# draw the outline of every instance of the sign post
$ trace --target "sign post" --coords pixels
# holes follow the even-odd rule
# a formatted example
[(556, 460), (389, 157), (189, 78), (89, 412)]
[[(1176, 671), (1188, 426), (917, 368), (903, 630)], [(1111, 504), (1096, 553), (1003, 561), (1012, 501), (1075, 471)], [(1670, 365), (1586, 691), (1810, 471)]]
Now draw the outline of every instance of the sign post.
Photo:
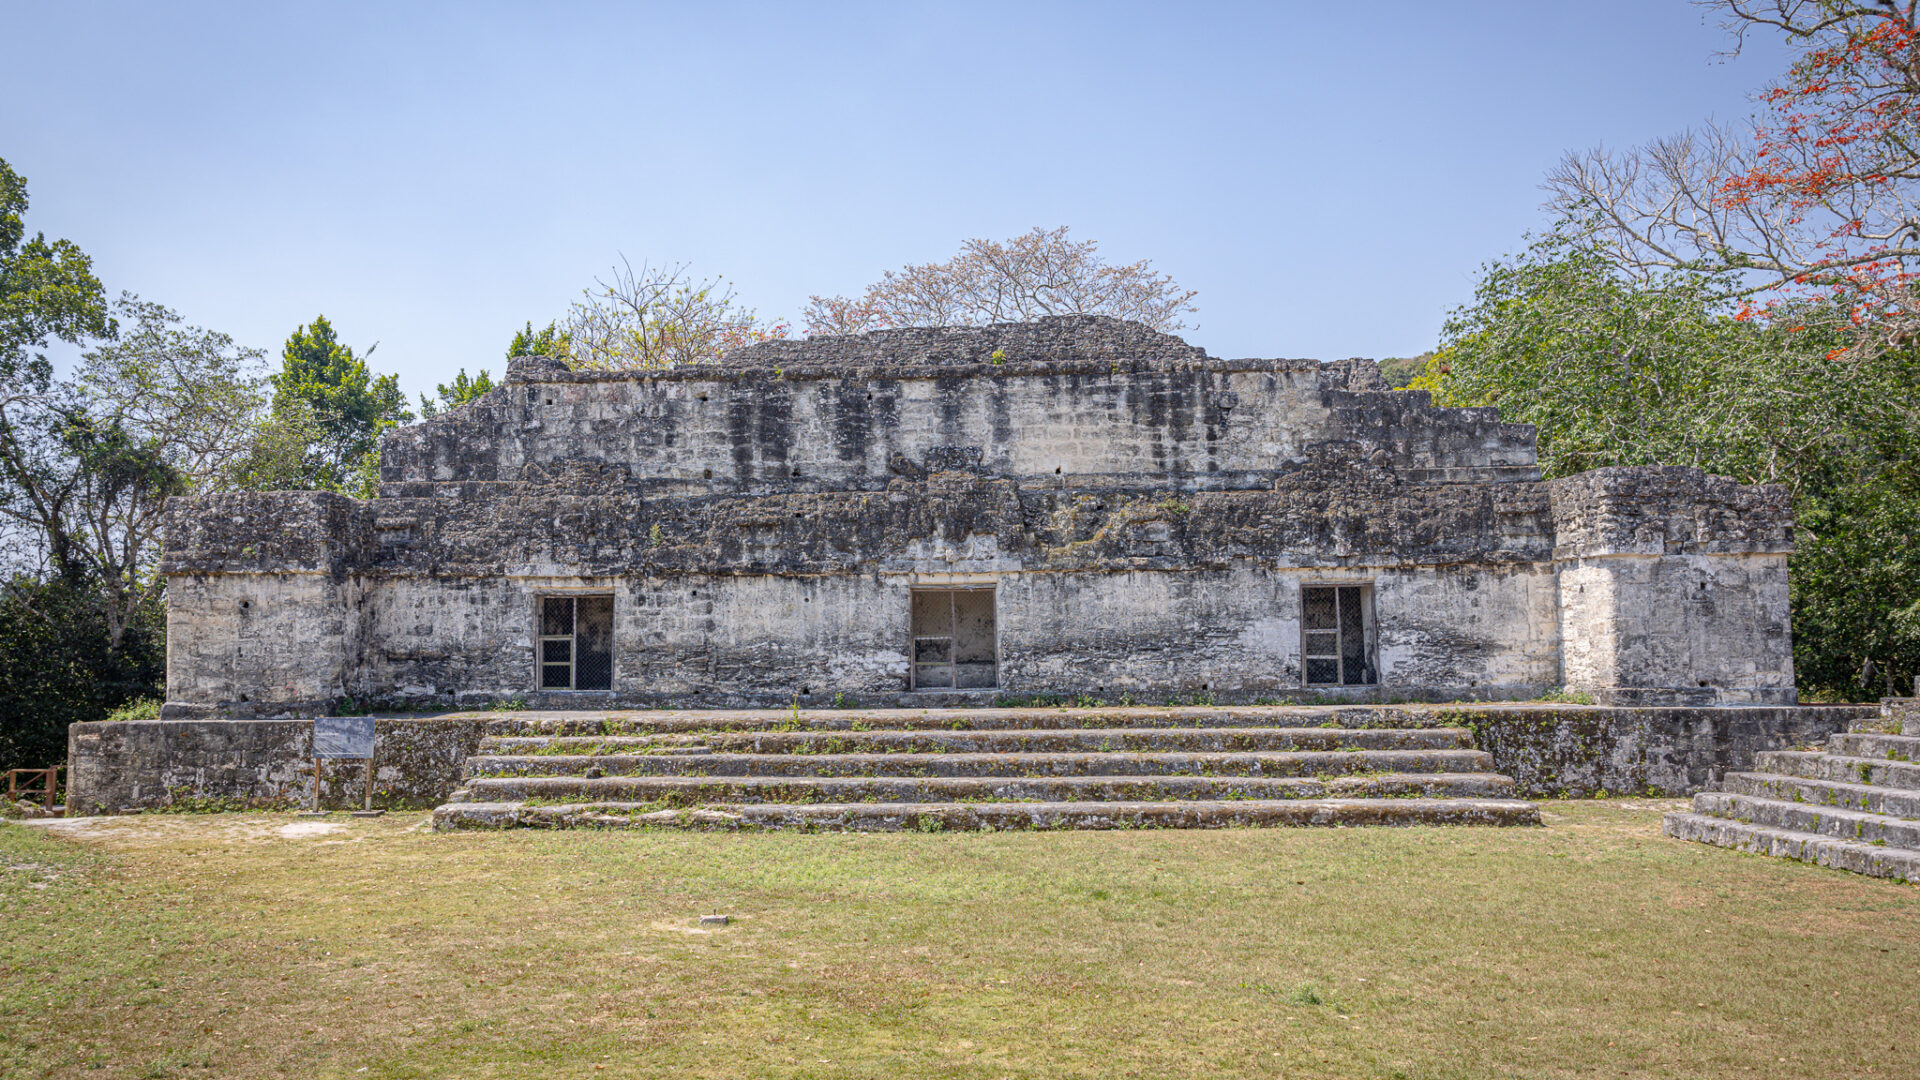
[(314, 812), (320, 812), (321, 783), (322, 777), (321, 764), (324, 759), (365, 759), (365, 779), (364, 806), (366, 812), (372, 813), (371, 800), (374, 778), (375, 723), (371, 717), (321, 717), (314, 721), (313, 744), (315, 785), (314, 790)]

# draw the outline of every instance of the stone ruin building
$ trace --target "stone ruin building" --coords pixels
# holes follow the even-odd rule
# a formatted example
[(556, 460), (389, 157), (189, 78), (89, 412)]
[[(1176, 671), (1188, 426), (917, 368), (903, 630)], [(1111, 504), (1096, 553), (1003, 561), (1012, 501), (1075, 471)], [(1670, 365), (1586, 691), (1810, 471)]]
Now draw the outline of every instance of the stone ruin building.
[(309, 716), (354, 703), (449, 708), (514, 698), (539, 707), (948, 703), (1058, 695), (1147, 702), (1512, 699), (1563, 689), (1600, 705), (1783, 705), (1795, 702), (1788, 616), (1789, 497), (1779, 488), (1743, 486), (1687, 468), (1613, 468), (1542, 482), (1532, 427), (1502, 422), (1494, 410), (1434, 408), (1425, 393), (1390, 391), (1371, 361), (1227, 360), (1139, 325), (1094, 316), (972, 329), (908, 330), (747, 346), (715, 364), (645, 372), (572, 371), (547, 358), (521, 357), (483, 398), (384, 439), (378, 496), (364, 501), (322, 492), (228, 494), (177, 500), (167, 510), (168, 718)]
[[(1532, 430), (1484, 409), (1435, 409), (1425, 393), (1390, 391), (1371, 361), (1225, 360), (1134, 323), (1072, 316), (1033, 323), (754, 344), (712, 364), (648, 372), (584, 372), (525, 356), (481, 399), (384, 439), (377, 497), (255, 492), (178, 500), (167, 508), (168, 690), (160, 721), (75, 724), (69, 735), (70, 805), (83, 814), (217, 799), (226, 805), (436, 805), (436, 827), (653, 825), (728, 828), (1073, 828), (1539, 822), (1527, 795), (1698, 791), (1870, 718), (1870, 709), (1795, 706), (1786, 585), (1792, 526), (1786, 493), (1678, 468), (1617, 468), (1542, 482)], [(316, 715), (377, 709), (372, 761), (322, 769)], [(1669, 827), (1715, 839), (1760, 810), (1710, 800)], [(1560, 692), (1562, 704), (1500, 704)]]

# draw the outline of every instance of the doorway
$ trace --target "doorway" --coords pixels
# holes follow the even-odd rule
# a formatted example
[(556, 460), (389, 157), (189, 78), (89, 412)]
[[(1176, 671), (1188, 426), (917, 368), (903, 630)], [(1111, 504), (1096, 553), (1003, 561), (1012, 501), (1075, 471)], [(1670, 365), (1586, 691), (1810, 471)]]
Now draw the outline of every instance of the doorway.
[(611, 690), (613, 597), (609, 595), (542, 596), (540, 615), (540, 688), (546, 690)]
[(997, 687), (997, 640), (995, 590), (990, 588), (920, 589), (911, 590), (910, 648), (913, 689), (991, 689)]
[(1304, 680), (1306, 685), (1372, 685), (1378, 682), (1373, 643), (1372, 589), (1369, 585), (1350, 586), (1306, 586), (1301, 588)]

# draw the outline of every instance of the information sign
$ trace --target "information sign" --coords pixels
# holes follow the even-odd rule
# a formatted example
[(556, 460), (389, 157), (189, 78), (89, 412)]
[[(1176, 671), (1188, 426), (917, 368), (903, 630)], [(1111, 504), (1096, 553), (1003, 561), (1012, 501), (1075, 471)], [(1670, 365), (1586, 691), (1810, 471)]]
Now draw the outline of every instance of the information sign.
[(372, 717), (325, 717), (314, 720), (314, 757), (326, 759), (360, 759), (374, 757), (375, 725)]

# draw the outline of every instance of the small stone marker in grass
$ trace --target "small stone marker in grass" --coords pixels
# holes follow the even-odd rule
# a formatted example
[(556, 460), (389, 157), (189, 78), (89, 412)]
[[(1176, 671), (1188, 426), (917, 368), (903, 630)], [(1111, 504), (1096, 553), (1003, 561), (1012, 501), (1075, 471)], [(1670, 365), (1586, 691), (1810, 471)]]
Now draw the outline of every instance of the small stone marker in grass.
[(725, 926), (730, 924), (731, 917), (723, 914), (711, 914), (707, 915), (703, 915), (700, 919), (700, 926)]

